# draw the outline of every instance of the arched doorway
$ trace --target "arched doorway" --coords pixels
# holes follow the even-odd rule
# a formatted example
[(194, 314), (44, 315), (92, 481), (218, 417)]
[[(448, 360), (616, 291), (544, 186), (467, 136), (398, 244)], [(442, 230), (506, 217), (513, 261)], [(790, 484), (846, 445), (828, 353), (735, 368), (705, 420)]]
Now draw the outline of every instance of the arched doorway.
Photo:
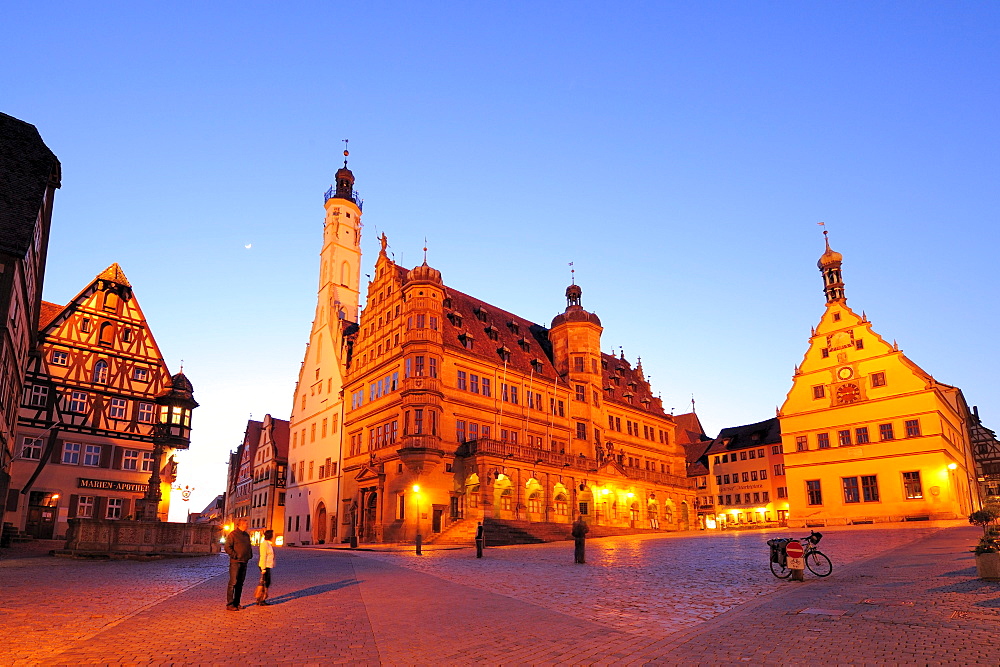
[(593, 493), (590, 488), (584, 484), (579, 485), (579, 492), (577, 498), (577, 506), (573, 511), (574, 516), (578, 513), (587, 523), (593, 523), (595, 516), (595, 511)]
[(659, 529), (659, 506), (655, 497), (651, 497), (648, 503), (647, 509), (649, 524), (649, 528), (654, 530)]
[(634, 528), (638, 525), (640, 518), (640, 514), (638, 502), (633, 502), (630, 507), (630, 527)]
[(327, 537), (327, 511), (324, 503), (320, 502), (317, 507), (316, 512), (316, 518), (314, 523), (315, 529), (315, 543), (320, 544), (325, 544)]
[(687, 502), (685, 501), (681, 503), (680, 530), (689, 530), (690, 528), (689, 506)]
[(366, 541), (373, 541), (375, 538), (375, 526), (377, 519), (378, 496), (377, 491), (372, 491), (367, 494), (364, 504), (362, 515), (361, 538)]

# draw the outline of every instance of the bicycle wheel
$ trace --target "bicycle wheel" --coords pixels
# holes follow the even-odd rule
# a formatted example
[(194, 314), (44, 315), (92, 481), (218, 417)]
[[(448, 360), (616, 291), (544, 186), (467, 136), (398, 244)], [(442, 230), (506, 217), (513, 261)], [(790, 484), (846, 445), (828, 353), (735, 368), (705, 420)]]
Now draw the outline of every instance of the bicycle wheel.
[(780, 579), (784, 579), (788, 578), (791, 574), (791, 570), (787, 568), (784, 564), (771, 561), (770, 564), (771, 571), (774, 576)]
[(813, 551), (806, 555), (805, 560), (806, 565), (812, 573), (820, 577), (826, 577), (832, 573), (832, 563), (826, 555), (818, 551)]

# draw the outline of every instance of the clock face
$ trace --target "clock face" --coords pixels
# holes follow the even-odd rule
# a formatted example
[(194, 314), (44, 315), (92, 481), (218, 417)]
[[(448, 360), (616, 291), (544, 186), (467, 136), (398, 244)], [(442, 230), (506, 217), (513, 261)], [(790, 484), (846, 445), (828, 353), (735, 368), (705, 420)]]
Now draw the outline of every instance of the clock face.
[(852, 368), (848, 367), (843, 367), (838, 370), (837, 373), (838, 378), (842, 380), (848, 380), (852, 378), (854, 373)]
[(837, 398), (840, 403), (852, 403), (857, 401), (860, 397), (860, 391), (857, 385), (852, 383), (848, 383), (840, 386), (837, 390)]

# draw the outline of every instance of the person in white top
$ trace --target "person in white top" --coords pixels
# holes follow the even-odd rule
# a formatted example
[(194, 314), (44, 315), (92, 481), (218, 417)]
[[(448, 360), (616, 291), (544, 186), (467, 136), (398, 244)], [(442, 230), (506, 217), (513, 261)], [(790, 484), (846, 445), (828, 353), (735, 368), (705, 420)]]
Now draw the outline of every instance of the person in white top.
[(269, 604), (266, 600), (268, 596), (268, 590), (271, 584), (271, 571), (274, 566), (275, 560), (275, 553), (273, 543), (273, 530), (266, 530), (259, 545), (259, 560), (258, 562), (261, 573), (261, 579), (256, 591), (257, 604), (265, 606)]

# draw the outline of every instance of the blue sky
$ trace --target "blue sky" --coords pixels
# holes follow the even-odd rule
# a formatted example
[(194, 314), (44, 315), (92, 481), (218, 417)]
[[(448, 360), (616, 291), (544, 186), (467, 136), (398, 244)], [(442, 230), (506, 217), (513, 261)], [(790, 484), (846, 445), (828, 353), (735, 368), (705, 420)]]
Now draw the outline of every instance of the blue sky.
[(707, 431), (768, 418), (781, 403), (824, 303), (816, 260), (823, 250), (820, 221), (826, 221), (833, 247), (843, 253), (848, 302), (936, 378), (961, 387), (993, 428), (1000, 426), (994, 334), (1000, 324), (993, 292), (998, 203), (1000, 6), (993, 3), (740, 3), (294, 3), (32, 3), (6, 2), (0, 76), (0, 110), (35, 124), (63, 164), (63, 187), (57, 194), (44, 298), (63, 304), (112, 261), (123, 265), (172, 371), (183, 361), (199, 400), (192, 449), (182, 459), (181, 483), (195, 486), (194, 512), (223, 490), (227, 453), (239, 444), (248, 416), (286, 418), (315, 305), (323, 195), (339, 165), (345, 137), (364, 206), (366, 273), (370, 272), (383, 230), (398, 263), (418, 265), (426, 236), (430, 261), (454, 287), (545, 325), (562, 309), (572, 261), (585, 306), (603, 319), (605, 352), (622, 346), (628, 359), (639, 357), (666, 406), (687, 411), (693, 393)]

